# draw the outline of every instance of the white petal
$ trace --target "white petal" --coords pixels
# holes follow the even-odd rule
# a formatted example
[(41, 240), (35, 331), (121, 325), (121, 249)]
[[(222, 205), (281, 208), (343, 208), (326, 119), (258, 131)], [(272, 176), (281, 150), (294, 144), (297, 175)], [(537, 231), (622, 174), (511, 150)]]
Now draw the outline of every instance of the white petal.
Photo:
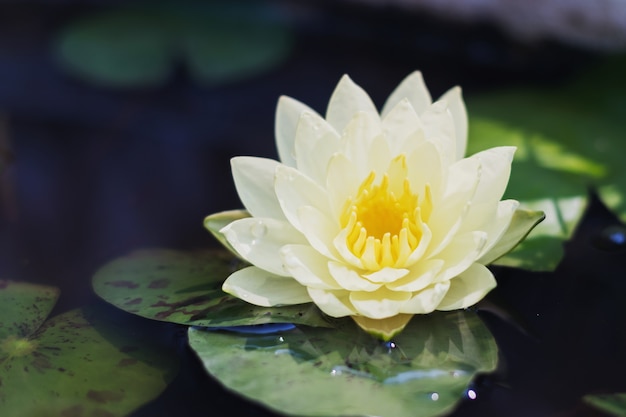
[(332, 260), (338, 260), (339, 256), (333, 245), (333, 241), (335, 237), (339, 232), (339, 226), (328, 218), (328, 216), (313, 206), (303, 206), (298, 211), (301, 226), (305, 237), (311, 246), (323, 255)]
[(364, 265), (360, 258), (355, 255), (354, 254), (347, 245), (347, 240), (348, 232), (347, 228), (343, 228), (337, 235), (333, 240), (333, 246), (336, 250), (338, 254), (340, 259), (344, 262), (349, 264), (355, 268), (360, 269), (364, 269)]
[(275, 192), (283, 213), (286, 218), (296, 229), (302, 232), (303, 230), (298, 214), (298, 210), (304, 206), (312, 206), (317, 208), (324, 213), (329, 213), (328, 197), (326, 191), (309, 178), (304, 175), (296, 169), (284, 165), (280, 165), (276, 168), (275, 187)]
[(384, 118), (382, 122), (382, 128), (392, 150), (394, 156), (407, 151), (408, 145), (416, 147), (424, 140), (423, 127), (421, 120), (406, 97), (398, 103)]
[(398, 292), (392, 291), (383, 287), (373, 292), (350, 292), (350, 301), (359, 314), (371, 318), (379, 319), (391, 317), (399, 314), (403, 304), (411, 298), (411, 292)]
[(231, 223), (220, 231), (232, 246), (242, 257), (255, 266), (278, 275), (288, 276), (289, 274), (283, 267), (279, 251), (282, 246), (289, 244), (300, 244), (306, 242), (304, 236), (291, 226), (288, 222), (267, 218), (244, 218)]
[(381, 287), (383, 284), (376, 284), (366, 279), (358, 272), (354, 269), (338, 262), (330, 261), (328, 264), (328, 269), (335, 280), (344, 289), (350, 291), (373, 291)]
[(328, 259), (322, 255), (309, 245), (286, 245), (281, 248), (280, 253), (285, 269), (301, 284), (308, 287), (320, 289), (340, 289), (342, 288), (331, 276), (327, 267)]
[(471, 266), (463, 273), (450, 281), (451, 286), (446, 295), (436, 309), (446, 311), (470, 307), (482, 299), (491, 289), (495, 288), (497, 284), (493, 275), (485, 266), (476, 263)]
[(312, 301), (305, 288), (292, 278), (278, 276), (253, 266), (239, 270), (229, 276), (224, 283), (222, 287), (223, 291), (252, 304), (265, 307), (306, 303)]
[(382, 175), (388, 170), (392, 156), (387, 139), (382, 135), (381, 135), (374, 138), (370, 144), (367, 153), (367, 166), (369, 170), (367, 174), (372, 171), (376, 172), (379, 176), (375, 181), (377, 183), (382, 179)]
[(301, 117), (296, 131), (295, 148), (295, 152), (297, 163), (297, 168), (305, 174), (321, 185), (325, 185), (327, 169), (329, 161), (333, 154), (339, 150), (339, 142), (340, 136), (323, 118), (316, 114), (308, 113), (304, 113)]
[(430, 313), (436, 309), (444, 298), (450, 287), (450, 282), (448, 281), (434, 284), (418, 292), (411, 297), (411, 299), (404, 304), (401, 309), (401, 313), (416, 314), (426, 314)]
[(432, 102), (430, 94), (424, 82), (421, 72), (416, 71), (405, 78), (392, 93), (387, 100), (381, 113), (384, 118), (400, 101), (406, 98), (418, 114), (422, 113), (429, 107)]
[(355, 166), (343, 153), (337, 153), (331, 158), (328, 167), (326, 187), (329, 203), (331, 207), (333, 219), (339, 219), (345, 207), (345, 203), (349, 197), (355, 198), (361, 183), (365, 178), (358, 178)]
[(386, 267), (380, 270), (369, 274), (365, 274), (364, 276), (371, 281), (377, 283), (386, 283), (386, 284), (395, 282), (400, 279), (407, 275), (411, 271), (407, 270), (409, 269), (399, 268)]
[(367, 93), (363, 89), (357, 85), (345, 74), (340, 80), (333, 93), (329, 102), (325, 119), (334, 127), (337, 132), (342, 132), (354, 115), (360, 111), (374, 114), (378, 114), (377, 110)]
[(432, 232), (432, 240), (425, 256), (430, 257), (434, 256), (442, 250), (458, 232), (462, 226), (463, 222), (470, 210), (471, 202), (478, 186), (479, 179), (479, 164), (477, 160), (466, 158), (457, 162), (450, 167), (447, 177), (448, 179), (447, 184), (444, 190), (444, 194), (440, 201), (434, 206), (432, 215), (428, 222), (428, 225)]
[(494, 247), (496, 244), (504, 234), (509, 226), (517, 208), (519, 206), (519, 202), (515, 200), (506, 200), (498, 203), (495, 216), (486, 222), (481, 228), (481, 230), (487, 233), (487, 242), (479, 255), (481, 257)]
[(409, 267), (413, 265), (421, 259), (422, 259), (431, 246), (432, 238), (432, 233), (430, 229), (426, 223), (422, 223), (420, 229), (422, 234), (419, 242), (417, 247), (411, 253), (406, 261), (405, 260), (404, 266)]
[(437, 281), (443, 281), (451, 279), (460, 274), (464, 271), (478, 259), (487, 240), (487, 233), (480, 231), (476, 231), (457, 236), (448, 244), (446, 248), (439, 253), (436, 257), (445, 261), (444, 268), (437, 278)]
[(463, 158), (465, 155), (467, 145), (468, 125), (468, 119), (464, 101), (463, 101), (461, 88), (457, 86), (447, 91), (439, 100), (445, 101), (454, 121), (456, 141), (456, 160)]
[(453, 117), (445, 102), (439, 101), (432, 104), (420, 117), (422, 121), (426, 140), (436, 141), (440, 148), (444, 166), (447, 166), (456, 161), (457, 150), (456, 131)]
[(412, 292), (419, 291), (432, 284), (444, 265), (444, 261), (440, 259), (434, 259), (432, 260), (424, 260), (414, 265), (403, 278), (391, 283), (387, 284), (387, 287), (395, 291), (407, 291)]
[(443, 186), (447, 177), (447, 170), (443, 169), (440, 152), (436, 144), (429, 142), (422, 142), (413, 152), (409, 153), (407, 158), (408, 176), (411, 186), (413, 192), (423, 197), (425, 192), (425, 188), (426, 184), (430, 185), (432, 195), (435, 201), (439, 201), (443, 193)]
[(332, 317), (342, 317), (356, 314), (356, 310), (352, 305), (349, 299), (349, 292), (344, 290), (336, 290), (338, 291), (308, 288), (309, 295), (315, 304), (326, 314)]
[(475, 160), (479, 165), (479, 181), (477, 185), (475, 194), (472, 198), (472, 205), (464, 222), (463, 230), (470, 230), (480, 226), (485, 220), (485, 215), (493, 215), (497, 203), (502, 197), (507, 186), (510, 176), (512, 160), (516, 147), (496, 147), (477, 153), (465, 160)]
[(275, 169), (280, 163), (270, 159), (254, 157), (234, 157), (231, 161), (232, 174), (237, 192), (244, 206), (251, 215), (255, 217), (267, 217), (277, 219), (285, 219), (275, 194), (274, 191), (274, 185)]
[(286, 96), (280, 96), (276, 110), (275, 129), (276, 142), (279, 156), (282, 162), (286, 165), (294, 167), (296, 166), (294, 146), (296, 135), (296, 129), (302, 113), (307, 112), (314, 114), (316, 113), (306, 105), (296, 100)]
[(374, 138), (383, 135), (379, 117), (377, 114), (358, 112), (350, 121), (343, 132), (342, 141), (345, 141), (345, 147), (344, 151), (347, 158), (351, 160), (357, 171), (357, 176), (365, 178), (372, 170), (368, 159), (370, 147)]

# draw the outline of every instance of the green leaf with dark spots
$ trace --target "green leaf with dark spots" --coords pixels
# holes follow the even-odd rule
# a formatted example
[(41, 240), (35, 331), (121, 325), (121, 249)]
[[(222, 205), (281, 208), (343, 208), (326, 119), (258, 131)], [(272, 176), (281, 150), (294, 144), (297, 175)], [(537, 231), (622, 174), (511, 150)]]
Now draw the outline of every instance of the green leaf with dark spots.
[(269, 308), (252, 305), (225, 293), (221, 289), (223, 281), (234, 271), (244, 266), (241, 261), (225, 250), (210, 250), (191, 252), (167, 250), (143, 250), (115, 260), (102, 267), (95, 275), (92, 282), (95, 292), (106, 301), (126, 311), (147, 318), (181, 324), (213, 327), (251, 325), (274, 323), (290, 323), (314, 326), (331, 327), (331, 321), (326, 319), (313, 303), (297, 305)]
[[(0, 280), (0, 341), (5, 340), (9, 337), (18, 338), (24, 338), (29, 336), (37, 330), (49, 315), (57, 300), (59, 295), (59, 290), (54, 287), (33, 284), (6, 280)], [(3, 355), (0, 351), (0, 359)]]
[(202, 361), (207, 371), (229, 389), (280, 413), (313, 416), (354, 416), (421, 417), (434, 416), (449, 412), (462, 399), (471, 380), (479, 373), (493, 371), (497, 363), (497, 346), (489, 331), (474, 313), (459, 311), (415, 316), (402, 333), (389, 345), (362, 332), (349, 318), (338, 320), (338, 329), (303, 327), (267, 335), (254, 335), (190, 328), (189, 333), (189, 344)]
[(35, 417), (60, 416), (125, 416), (161, 393), (173, 377), (177, 367), (176, 357), (155, 346), (154, 341), (142, 336), (140, 329), (134, 328), (127, 323), (115, 324), (102, 312), (92, 309), (70, 311), (48, 320), (32, 334), (11, 334), (0, 342), (0, 415), (5, 416)]

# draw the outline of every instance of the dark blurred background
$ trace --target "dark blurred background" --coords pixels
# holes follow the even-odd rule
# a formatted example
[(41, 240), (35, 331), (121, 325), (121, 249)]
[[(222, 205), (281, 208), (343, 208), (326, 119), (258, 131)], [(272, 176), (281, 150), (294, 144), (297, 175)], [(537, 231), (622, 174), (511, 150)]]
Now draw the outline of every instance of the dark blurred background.
[[(458, 83), (466, 96), (517, 86), (555, 88), (599, 60), (624, 48), (623, 10), (610, 0), (578, 5), (561, 1), (360, 1), (123, 2), (52, 0), (48, 1), (4, 1), (0, 3), (0, 165), (5, 169), (0, 176), (0, 277), (56, 285), (63, 291), (56, 312), (93, 302), (89, 278), (100, 265), (137, 248), (152, 247), (187, 249), (217, 245), (201, 224), (207, 214), (240, 206), (230, 176), (229, 158), (236, 155), (276, 156), (273, 135), (275, 105), (280, 94), (297, 98), (322, 113), (337, 81), (346, 72), (368, 92), (378, 106), (405, 76), (419, 68), (434, 98)], [(204, 376), (194, 358), (187, 357), (187, 375), (158, 402), (135, 415), (207, 415), (237, 398), (223, 394), (213, 408), (202, 409), (208, 391), (221, 393), (221, 388)], [(602, 415), (578, 405), (546, 405), (544, 399), (521, 412), (510, 410), (537, 393), (495, 395), (490, 407), (462, 407), (457, 415)], [(235, 415), (271, 415), (246, 403)], [(602, 225), (616, 221), (601, 209), (607, 219)]]

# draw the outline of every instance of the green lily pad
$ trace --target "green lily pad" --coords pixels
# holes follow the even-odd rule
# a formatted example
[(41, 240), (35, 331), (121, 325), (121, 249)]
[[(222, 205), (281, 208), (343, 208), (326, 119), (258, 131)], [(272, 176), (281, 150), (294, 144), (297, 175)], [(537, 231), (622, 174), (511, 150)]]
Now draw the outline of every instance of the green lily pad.
[(293, 330), (267, 335), (253, 335), (189, 328), (189, 344), (202, 361), (207, 371), (221, 382), (225, 387), (281, 413), (312, 416), (351, 416), (420, 417), (440, 415), (449, 411), (462, 399), (471, 380), (477, 373), (493, 371), (497, 363), (497, 346), (489, 331), (474, 313), (458, 311), (414, 317), (402, 333), (391, 343), (385, 344), (362, 331), (349, 319), (341, 320), (338, 329), (315, 328), (300, 326)]
[(17, 338), (26, 338), (35, 332), (47, 318), (55, 304), (59, 296), (59, 291), (56, 287), (45, 286), (7, 280), (0, 280), (0, 341), (5, 340), (10, 337)]
[(546, 213), (546, 218), (517, 249), (495, 263), (535, 270), (553, 270), (563, 255), (562, 243), (571, 237), (588, 203), (588, 191), (592, 187), (599, 191), (600, 198), (626, 222), (626, 174), (623, 168), (623, 157), (626, 153), (626, 127), (623, 122), (626, 117), (626, 96), (618, 85), (626, 68), (626, 60), (618, 59), (577, 81), (560, 89), (548, 90), (512, 90), (468, 98), (467, 105), (470, 117), (469, 146), (468, 153), (505, 144), (519, 147), (513, 162), (511, 179), (505, 197), (520, 200), (524, 209), (542, 211)]
[(193, 252), (185, 252), (170, 250), (145, 250), (135, 252), (126, 257), (115, 260), (102, 267), (95, 275), (92, 282), (95, 292), (106, 301), (126, 311), (147, 318), (181, 324), (211, 327), (253, 325), (272, 323), (283, 323), (306, 324), (312, 326), (330, 327), (331, 323), (313, 303), (272, 308), (254, 306), (225, 293), (221, 289), (221, 285), (230, 274), (244, 265), (241, 261), (225, 250), (209, 250)]
[(237, 81), (266, 71), (282, 63), (292, 49), (291, 32), (268, 17), (264, 5), (247, 2), (200, 3), (196, 2), (176, 2), (160, 1), (120, 8), (79, 19), (64, 30), (59, 37), (56, 48), (60, 64), (69, 72), (79, 77), (105, 86), (120, 87), (152, 87), (165, 83), (179, 60), (186, 65), (190, 75), (200, 84), (213, 85)]
[(7, 285), (0, 290), (2, 316), (0, 342), (0, 415), (5, 416), (45, 417), (50, 416), (124, 416), (160, 394), (172, 378), (178, 362), (138, 336), (138, 330), (112, 323), (96, 310), (74, 310), (44, 321), (58, 295), (58, 290), (49, 287), (2, 281)]
[(613, 394), (609, 394), (587, 395), (583, 397), (584, 401), (593, 406), (613, 416), (620, 417), (626, 417), (626, 393), (617, 393)]

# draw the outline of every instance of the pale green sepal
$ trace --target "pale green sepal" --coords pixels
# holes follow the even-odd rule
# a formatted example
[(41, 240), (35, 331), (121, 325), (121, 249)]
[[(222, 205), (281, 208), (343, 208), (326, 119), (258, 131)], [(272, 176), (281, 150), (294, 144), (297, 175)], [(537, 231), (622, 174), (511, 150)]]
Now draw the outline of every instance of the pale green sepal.
[(238, 210), (229, 210), (211, 214), (204, 219), (204, 225), (207, 230), (209, 230), (218, 241), (233, 254), (243, 261), (245, 261), (231, 245), (220, 231), (223, 228), (234, 221), (245, 218), (250, 217), (250, 215), (246, 210), (240, 209)]
[(514, 214), (510, 224), (504, 235), (492, 249), (480, 258), (478, 262), (484, 265), (487, 265), (497, 260), (505, 255), (515, 248), (531, 231), (536, 226), (545, 219), (545, 213), (541, 211), (533, 211), (521, 209), (517, 209)]

